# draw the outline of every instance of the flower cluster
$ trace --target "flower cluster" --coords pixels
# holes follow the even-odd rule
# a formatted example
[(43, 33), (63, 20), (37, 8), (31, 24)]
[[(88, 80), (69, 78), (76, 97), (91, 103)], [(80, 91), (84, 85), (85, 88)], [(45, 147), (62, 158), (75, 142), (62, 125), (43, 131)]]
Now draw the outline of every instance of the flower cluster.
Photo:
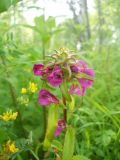
[[(51, 60), (47, 60), (47, 65), (41, 64), (34, 64), (33, 68), (33, 72), (35, 76), (40, 76), (42, 81), (48, 85), (49, 85), (54, 88), (60, 88), (62, 93), (62, 100), (62, 104), (66, 105), (66, 101), (71, 99), (71, 96), (72, 95), (74, 94), (78, 96), (84, 96), (86, 92), (86, 90), (92, 86), (93, 85), (94, 77), (94, 71), (90, 68), (88, 68), (86, 63), (82, 60), (78, 60), (74, 54), (72, 52), (65, 49), (61, 49), (58, 51), (56, 51), (56, 53), (47, 57), (52, 58), (52, 62)], [(60, 104), (61, 102), (61, 100), (58, 98), (48, 90), (46, 88), (42, 88), (39, 92), (38, 101), (41, 106), (48, 106), (54, 103), (55, 104)], [(58, 126), (55, 132), (55, 136), (58, 136), (62, 131), (65, 127), (65, 120), (63, 119), (58, 121)], [(69, 97), (70, 97), (70, 98), (66, 98)]]
[(12, 112), (11, 110), (9, 111), (8, 111), (4, 113), (2, 114), (4, 115), (0, 115), (0, 119), (1, 119), (6, 122), (10, 121), (14, 121), (17, 117), (18, 116), (18, 112)]
[[(88, 68), (85, 62), (81, 60), (78, 60), (74, 57), (76, 56), (72, 54), (68, 51), (64, 49), (61, 49), (60, 51), (55, 54), (54, 54), (50, 57), (54, 58), (55, 61), (52, 62), (47, 65), (41, 64), (35, 64), (33, 67), (33, 72), (35, 76), (39, 76), (43, 77), (41, 79), (43, 80), (53, 87), (56, 88), (61, 86), (63, 82), (67, 81), (66, 82), (71, 84), (71, 86), (69, 90), (69, 94), (75, 94), (78, 96), (84, 96), (86, 92), (86, 90), (92, 86), (94, 78), (94, 72), (92, 69)], [(39, 104), (43, 106), (47, 106), (51, 104), (52, 103), (59, 103), (59, 100), (51, 93), (45, 89), (43, 89), (39, 92), (39, 96), (38, 100)]]
[(26, 94), (27, 92), (31, 93), (35, 93), (38, 89), (37, 86), (38, 85), (33, 82), (29, 82), (29, 87), (27, 88), (23, 87), (21, 90), (21, 94)]
[(30, 102), (29, 97), (29, 95), (32, 95), (38, 91), (38, 88), (36, 83), (30, 81), (28, 86), (27, 87), (23, 87), (21, 90), (21, 92), (22, 96), (18, 97), (18, 99), (17, 99), (20, 104), (27, 106), (29, 105), (29, 100)]
[(3, 152), (2, 150), (3, 153), (1, 154), (8, 154), (6, 155), (10, 154), (13, 154), (19, 151), (19, 149), (15, 146), (15, 142), (13, 142), (10, 140), (9, 140), (4, 144), (3, 145)]
[(38, 85), (33, 82), (29, 82), (29, 90), (31, 93), (35, 93), (38, 89), (37, 86)]

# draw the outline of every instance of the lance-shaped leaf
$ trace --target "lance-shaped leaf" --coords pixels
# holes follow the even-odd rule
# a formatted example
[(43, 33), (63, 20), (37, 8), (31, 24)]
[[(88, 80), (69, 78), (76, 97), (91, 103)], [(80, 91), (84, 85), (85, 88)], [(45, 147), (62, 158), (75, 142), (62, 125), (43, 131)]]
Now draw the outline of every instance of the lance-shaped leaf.
[(63, 156), (62, 160), (71, 160), (73, 156), (74, 151), (75, 139), (75, 129), (71, 127), (69, 128), (68, 128), (66, 133), (65, 138), (63, 152)]
[(48, 115), (48, 120), (47, 129), (45, 137), (44, 144), (43, 145), (45, 150), (48, 150), (50, 148), (52, 141), (54, 138), (54, 134), (57, 126), (58, 118), (58, 106), (57, 105), (53, 105), (49, 108)]
[(71, 101), (71, 97), (68, 91), (67, 87), (67, 83), (65, 81), (61, 84), (60, 88), (63, 96), (66, 100), (70, 102)]
[(75, 100), (73, 96), (71, 96), (71, 103), (70, 101), (68, 105), (71, 113), (72, 111), (73, 113), (75, 106)]
[(69, 112), (67, 114), (67, 120), (71, 119), (71, 118), (73, 115), (73, 113), (75, 109), (75, 100), (73, 96), (71, 96), (72, 101), (67, 103), (68, 109), (69, 107)]

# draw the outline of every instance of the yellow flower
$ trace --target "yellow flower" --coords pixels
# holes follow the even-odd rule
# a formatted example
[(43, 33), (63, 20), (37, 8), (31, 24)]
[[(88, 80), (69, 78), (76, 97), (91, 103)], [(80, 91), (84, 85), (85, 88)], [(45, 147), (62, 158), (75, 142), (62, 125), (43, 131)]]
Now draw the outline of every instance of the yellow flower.
[(29, 84), (29, 88), (30, 92), (35, 93), (36, 92), (38, 88), (37, 89), (37, 84), (33, 83), (35, 82), (30, 82)]
[(10, 117), (6, 114), (2, 115), (0, 117), (3, 121), (7, 121), (6, 122), (10, 120)]
[(22, 88), (21, 90), (21, 94), (26, 94), (27, 93), (27, 89), (26, 88)]
[(15, 146), (14, 142), (11, 142), (11, 140), (9, 140), (5, 143), (7, 144), (3, 144), (3, 152), (8, 154), (12, 154), (18, 152), (20, 150)]
[(15, 112), (11, 114), (11, 120), (15, 120), (17, 118), (18, 114), (18, 112)]
[(18, 148), (16, 148), (14, 142), (10, 144), (9, 145), (9, 151), (12, 153), (14, 153), (18, 151)]
[(10, 121), (11, 120), (15, 120), (17, 118), (18, 112), (16, 112), (12, 113), (11, 109), (9, 112), (8, 110), (5, 114), (4, 112), (3, 115), (0, 115), (0, 119), (1, 119), (6, 122)]

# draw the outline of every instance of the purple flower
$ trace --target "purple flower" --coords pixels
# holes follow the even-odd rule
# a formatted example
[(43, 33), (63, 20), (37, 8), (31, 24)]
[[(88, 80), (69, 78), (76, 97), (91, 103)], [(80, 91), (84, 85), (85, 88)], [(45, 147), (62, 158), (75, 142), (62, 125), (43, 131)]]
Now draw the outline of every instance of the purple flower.
[(40, 105), (45, 106), (47, 106), (53, 103), (59, 103), (59, 100), (52, 94), (48, 91), (44, 89), (42, 89), (39, 93), (38, 101)]
[(59, 136), (65, 127), (65, 121), (62, 119), (58, 121), (58, 125), (55, 132), (55, 137)]
[(72, 94), (76, 94), (78, 96), (84, 96), (85, 94), (85, 89), (81, 87), (78, 85), (72, 84), (70, 88), (70, 89), (69, 93)]
[[(82, 78), (81, 78), (78, 80), (80, 84), (81, 84), (83, 88), (88, 88), (92, 86), (93, 82), (93, 80)], [(81, 72), (85, 74), (91, 76), (89, 77), (94, 78), (94, 71), (92, 69), (88, 68), (84, 68)]]
[(81, 60), (78, 61), (74, 64), (70, 66), (72, 72), (74, 73), (78, 73), (83, 69), (87, 67), (85, 62)]
[(93, 79), (94, 79), (94, 71), (92, 69), (88, 68), (87, 67), (86, 63), (83, 61), (77, 61), (77, 63), (71, 66), (71, 71), (75, 73), (76, 74), (82, 74), (82, 73), (86, 75), (87, 76), (91, 76), (89, 77), (92, 79), (86, 79), (88, 78), (82, 77), (84, 78), (78, 78), (78, 82), (81, 84), (78, 85), (72, 84), (69, 92), (71, 94), (75, 94), (79, 96), (84, 96), (87, 88), (91, 87), (93, 83), (93, 80), (90, 80)]
[(79, 63), (80, 66), (84, 68), (88, 67), (87, 66), (86, 63), (82, 60), (78, 60), (77, 63)]
[(77, 73), (79, 72), (79, 70), (77, 66), (75, 65), (71, 65), (73, 66), (70, 66), (72, 72)]
[(54, 68), (52, 72), (48, 75), (47, 80), (53, 87), (58, 87), (62, 82), (62, 78), (63, 76), (62, 71), (60, 67), (56, 65), (55, 67), (54, 65)]
[(45, 75), (44, 74), (44, 70), (43, 72), (44, 65), (42, 64), (34, 64), (33, 69), (33, 71), (34, 75), (39, 76)]

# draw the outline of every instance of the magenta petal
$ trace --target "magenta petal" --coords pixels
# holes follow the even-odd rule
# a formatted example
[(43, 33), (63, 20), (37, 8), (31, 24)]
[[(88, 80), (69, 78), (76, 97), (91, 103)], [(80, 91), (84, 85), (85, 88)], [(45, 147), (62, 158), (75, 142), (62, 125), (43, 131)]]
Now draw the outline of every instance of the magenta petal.
[(84, 73), (92, 77), (93, 79), (94, 77), (94, 71), (93, 70), (89, 68), (85, 68), (84, 71)]
[(80, 60), (76, 63), (80, 63), (78, 64), (80, 65), (84, 68), (88, 67), (87, 66), (86, 63), (82, 60)]
[(52, 73), (49, 74), (47, 78), (47, 81), (54, 87), (58, 87), (62, 82), (62, 78), (63, 74), (62, 76), (62, 71), (59, 66), (55, 66), (52, 72)]
[[(93, 83), (93, 81), (88, 79), (81, 78), (80, 80), (79, 78), (79, 83), (83, 86), (81, 87), (87, 88), (91, 87)], [(94, 78), (94, 71), (93, 70), (89, 68), (85, 68), (82, 72), (82, 73), (86, 73), (84, 74), (91, 76), (89, 77)]]
[(85, 94), (86, 88), (82, 88), (81, 86), (81, 89), (79, 85), (72, 84), (70, 88), (70, 89), (69, 93), (72, 94), (76, 94), (78, 96), (84, 96)]
[(70, 67), (72, 72), (76, 73), (80, 72), (85, 68), (87, 67), (85, 62), (81, 60), (78, 61)]
[(45, 106), (47, 106), (53, 103), (59, 103), (59, 100), (52, 94), (48, 91), (44, 89), (42, 89), (39, 93), (38, 101), (40, 105)]
[(91, 87), (93, 83), (93, 81), (85, 79), (80, 79), (78, 80), (82, 87), (87, 88)]
[(65, 121), (62, 119), (58, 121), (58, 125), (55, 132), (55, 137), (59, 136), (65, 127)]
[(72, 72), (77, 73), (79, 72), (79, 70), (77, 66), (78, 65), (73, 65), (70, 67)]
[(62, 128), (58, 126), (55, 132), (55, 137), (59, 136), (61, 133), (63, 129)]
[(33, 69), (33, 71), (34, 75), (38, 76), (42, 76), (44, 74), (43, 67), (44, 69), (44, 65), (42, 64), (34, 64)]

